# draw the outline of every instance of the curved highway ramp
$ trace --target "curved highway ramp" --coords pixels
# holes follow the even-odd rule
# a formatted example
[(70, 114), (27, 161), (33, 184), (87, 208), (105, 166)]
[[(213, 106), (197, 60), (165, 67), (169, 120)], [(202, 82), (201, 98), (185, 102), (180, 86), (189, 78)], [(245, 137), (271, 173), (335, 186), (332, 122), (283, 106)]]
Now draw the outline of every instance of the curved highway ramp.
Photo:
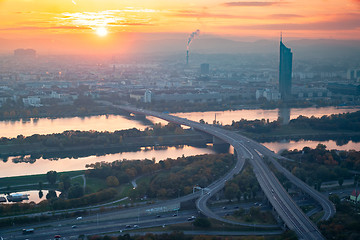
[(186, 119), (162, 113), (126, 106), (119, 106), (113, 105), (113, 106), (125, 111), (137, 114), (152, 116), (181, 125), (185, 125), (212, 135), (232, 145), (238, 154), (237, 162), (234, 168), (223, 178), (209, 186), (208, 194), (204, 195), (198, 199), (197, 204), (198, 209), (207, 216), (214, 217), (206, 206), (206, 202), (210, 197), (214, 193), (222, 188), (227, 180), (231, 179), (233, 175), (240, 172), (244, 164), (244, 157), (238, 157), (241, 155), (249, 158), (258, 181), (263, 191), (276, 211), (289, 229), (294, 230), (300, 239), (324, 239), (324, 238), (314, 223), (305, 215), (288, 194), (281, 184), (263, 160), (263, 156), (267, 156), (282, 173), (293, 183), (301, 189), (309, 194), (321, 204), (325, 213), (323, 218), (327, 219), (335, 214), (335, 207), (328, 199), (294, 176), (281, 166), (273, 157), (282, 158), (262, 145), (239, 134), (213, 126), (199, 123)]

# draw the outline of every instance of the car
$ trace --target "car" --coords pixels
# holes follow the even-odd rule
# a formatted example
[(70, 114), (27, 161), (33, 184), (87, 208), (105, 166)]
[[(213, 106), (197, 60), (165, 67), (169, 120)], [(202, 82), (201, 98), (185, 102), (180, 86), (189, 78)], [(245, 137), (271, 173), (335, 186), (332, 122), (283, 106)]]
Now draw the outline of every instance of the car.
[(240, 206), (235, 206), (234, 209), (238, 209), (239, 207)]
[(224, 205), (223, 209), (227, 209), (226, 205), (225, 207)]
[(82, 220), (82, 219), (81, 215), (80, 217), (77, 217), (76, 220)]
[(22, 230), (22, 234), (29, 234), (34, 233), (34, 229), (32, 228), (28, 229), (24, 229)]
[(139, 228), (139, 225), (133, 225), (133, 228)]
[(77, 225), (73, 225), (72, 228), (77, 228)]
[(56, 239), (60, 239), (61, 237), (61, 235), (55, 235), (54, 238)]
[(173, 216), (174, 217), (178, 216), (177, 213), (174, 213)]
[(158, 215), (157, 214), (156, 218), (160, 218), (162, 216)]
[(126, 225), (125, 228), (127, 229), (131, 228), (131, 225)]

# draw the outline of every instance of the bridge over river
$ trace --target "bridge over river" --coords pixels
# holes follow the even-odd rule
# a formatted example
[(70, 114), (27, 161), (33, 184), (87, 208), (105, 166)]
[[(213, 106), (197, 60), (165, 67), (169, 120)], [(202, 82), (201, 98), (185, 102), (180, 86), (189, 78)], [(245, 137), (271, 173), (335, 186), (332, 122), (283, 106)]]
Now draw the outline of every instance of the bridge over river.
[(287, 170), (280, 165), (276, 159), (281, 159), (282, 157), (276, 154), (260, 144), (239, 134), (211, 125), (198, 123), (190, 120), (162, 113), (126, 106), (118, 106), (112, 105), (122, 110), (139, 115), (152, 116), (181, 125), (185, 125), (197, 130), (211, 135), (233, 146), (237, 154), (237, 161), (235, 167), (222, 178), (208, 186), (207, 193), (200, 196), (196, 202), (197, 208), (206, 216), (224, 221), (226, 221), (210, 211), (206, 204), (207, 200), (211, 198), (217, 191), (224, 187), (225, 183), (241, 171), (245, 163), (245, 159), (249, 159), (261, 188), (276, 211), (288, 228), (296, 232), (300, 239), (324, 239), (324, 238), (314, 223), (306, 216), (289, 195), (264, 161), (265, 156), (274, 165), (276, 169), (282, 173), (295, 185), (311, 196), (322, 206), (324, 213), (322, 220), (327, 220), (335, 214), (335, 207), (326, 197), (293, 175)]

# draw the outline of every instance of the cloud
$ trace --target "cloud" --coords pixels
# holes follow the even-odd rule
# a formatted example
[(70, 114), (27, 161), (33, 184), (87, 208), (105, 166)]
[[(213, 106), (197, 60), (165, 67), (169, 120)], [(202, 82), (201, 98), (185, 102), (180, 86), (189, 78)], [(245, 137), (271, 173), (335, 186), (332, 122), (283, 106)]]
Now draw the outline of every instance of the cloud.
[(215, 18), (234, 19), (258, 19), (258, 17), (250, 16), (240, 16), (228, 14), (217, 14), (205, 12), (198, 12), (194, 11), (184, 10), (185, 11), (180, 11), (173, 13), (169, 14), (172, 16), (179, 17), (183, 17), (188, 18), (186, 17), (193, 18)]
[(61, 17), (56, 18), (65, 25), (87, 26), (91, 28), (95, 28), (99, 26), (131, 26), (152, 25), (152, 15), (156, 13), (156, 11), (151, 9), (138, 9), (128, 8), (130, 9), (114, 10), (109, 10), (97, 12), (86, 12), (66, 13), (62, 13)]
[(269, 24), (246, 25), (228, 26), (226, 28), (250, 29), (255, 30), (312, 30), (322, 31), (345, 30), (351, 30), (360, 29), (360, 14), (351, 14), (346, 15), (339, 15), (330, 20), (326, 21), (321, 21), (309, 23), (291, 23)]
[(270, 18), (281, 19), (296, 18), (303, 18), (304, 16), (296, 14), (274, 14), (267, 16)]
[(266, 2), (252, 1), (250, 2), (227, 2), (222, 5), (224, 5), (228, 7), (252, 7), (265, 6), (269, 6), (282, 4), (285, 2)]
[(55, 26), (45, 27), (27, 26), (22, 26), (22, 27), (4, 28), (0, 29), (0, 31), (14, 31), (21, 30), (19, 31), (26, 30), (49, 30), (53, 29), (53, 30), (57, 29), (70, 30), (83, 30), (92, 29), (88, 27), (86, 27), (80, 26), (82, 27), (74, 26)]

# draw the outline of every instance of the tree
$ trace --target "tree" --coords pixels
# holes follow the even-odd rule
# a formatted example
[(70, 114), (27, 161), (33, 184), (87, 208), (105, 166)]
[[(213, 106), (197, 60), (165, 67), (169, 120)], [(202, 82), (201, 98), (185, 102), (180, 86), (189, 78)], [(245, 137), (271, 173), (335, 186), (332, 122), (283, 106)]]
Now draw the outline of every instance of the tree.
[(119, 183), (118, 179), (114, 176), (109, 176), (106, 178), (106, 182), (109, 187), (115, 187), (119, 185)]
[(206, 218), (196, 218), (193, 224), (194, 224), (194, 226), (203, 228), (207, 228), (211, 227), (211, 222)]
[(225, 197), (230, 201), (234, 198), (235, 198), (238, 191), (239, 191), (239, 187), (234, 183), (232, 183), (226, 187), (225, 190)]
[(48, 171), (46, 175), (47, 177), (48, 182), (53, 185), (56, 183), (57, 177), (57, 172), (55, 171)]
[(39, 198), (40, 200), (43, 196), (43, 194), (42, 190), (40, 190), (38, 196), (39, 194)]
[(240, 217), (238, 216), (243, 216), (241, 215), (245, 214), (245, 209), (244, 208), (240, 208), (234, 212), (234, 215)]
[(46, 195), (46, 199), (51, 200), (49, 199), (57, 198), (57, 195), (55, 191), (53, 190), (49, 190), (48, 194)]
[(69, 189), (71, 185), (71, 180), (69, 176), (67, 175), (61, 175), (60, 180), (62, 184), (62, 190), (66, 192)]
[(341, 176), (338, 180), (338, 182), (340, 186), (340, 188), (343, 184), (344, 180)]
[(70, 187), (68, 193), (68, 197), (69, 199), (82, 197), (84, 194), (83, 188), (80, 185), (76, 184), (75, 185)]
[(333, 194), (329, 196), (329, 200), (331, 201), (336, 205), (340, 204), (340, 201), (341, 203), (339, 196), (337, 194)]

